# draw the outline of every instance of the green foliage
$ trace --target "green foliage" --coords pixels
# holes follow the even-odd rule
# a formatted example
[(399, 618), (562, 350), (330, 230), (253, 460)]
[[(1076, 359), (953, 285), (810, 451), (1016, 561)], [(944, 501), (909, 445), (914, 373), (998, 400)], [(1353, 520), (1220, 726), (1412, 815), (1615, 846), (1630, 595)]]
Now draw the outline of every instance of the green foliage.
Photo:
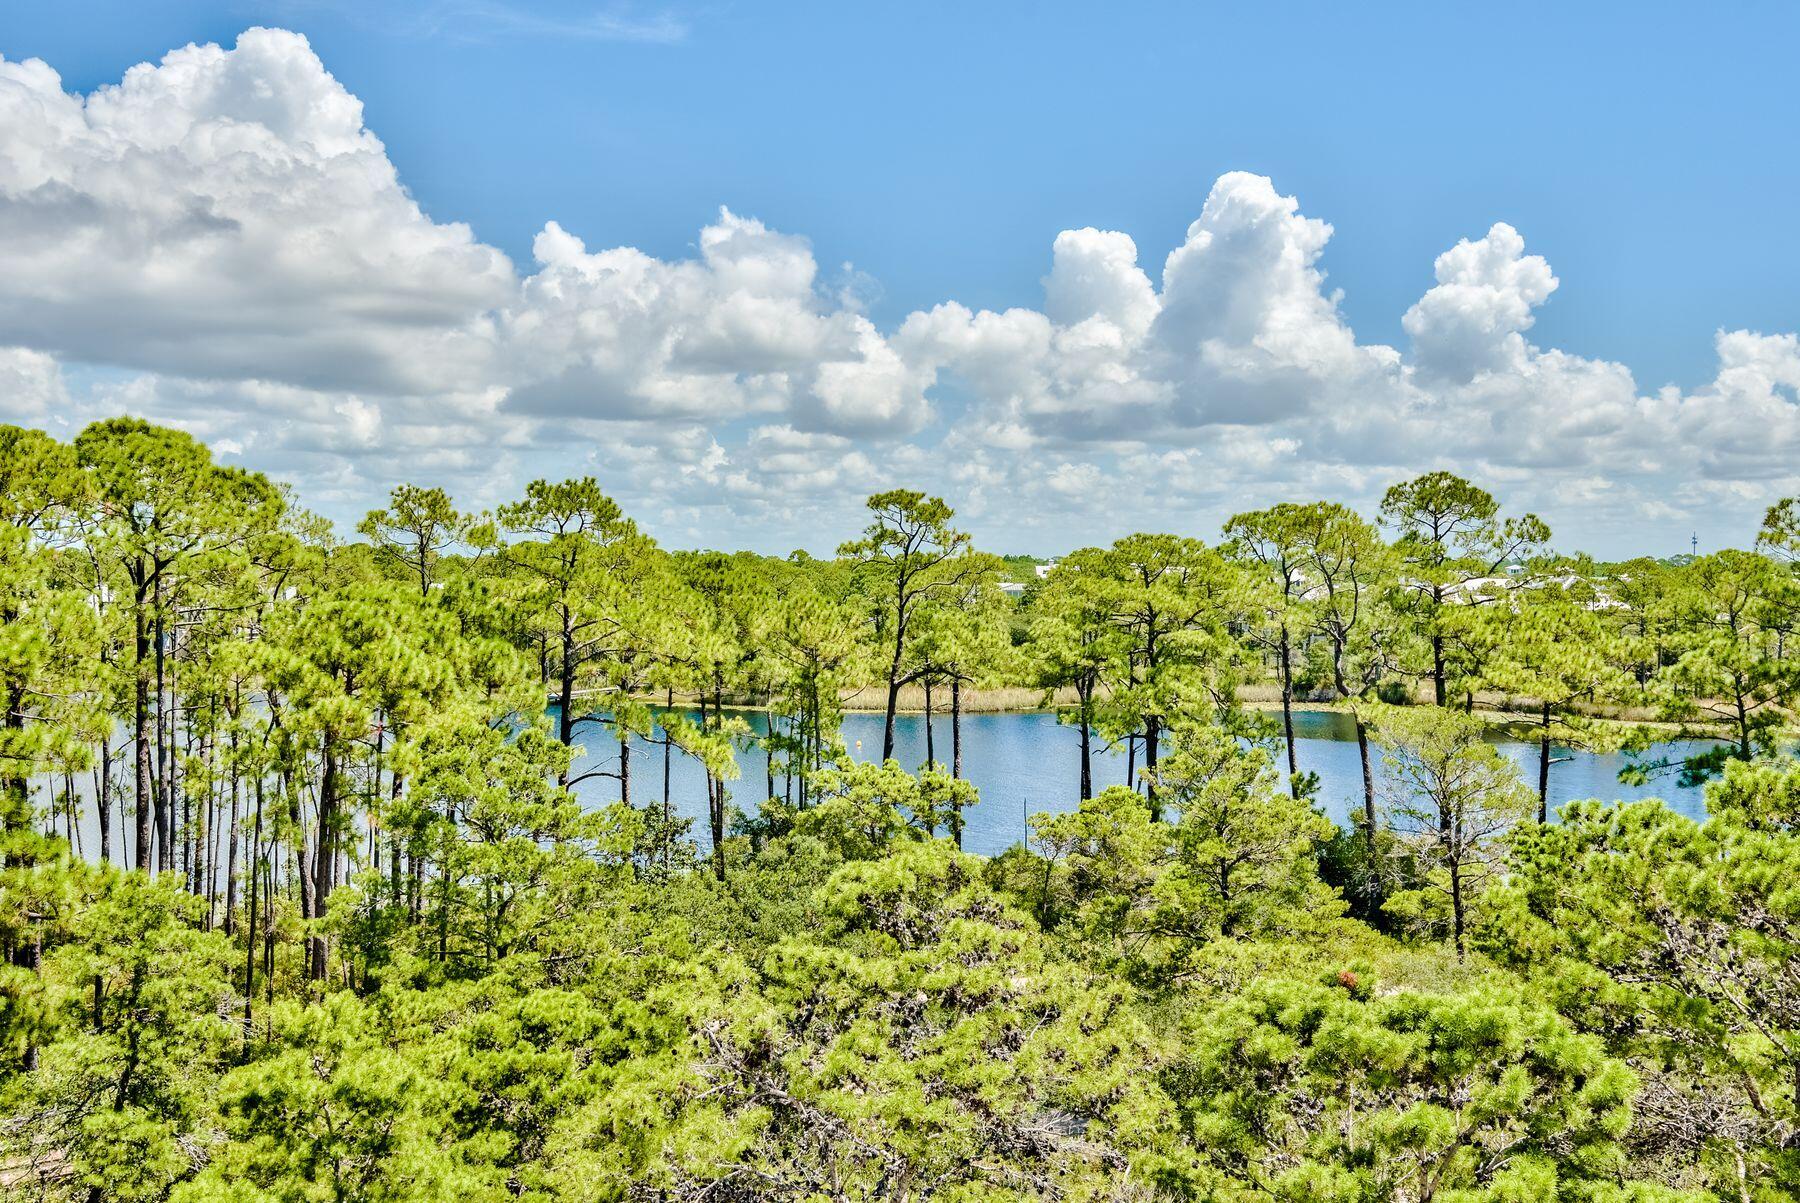
[(1183, 727), (1176, 731), (1169, 756), (1156, 772), (1168, 805), (1178, 812), (1172, 824), (1155, 821), (1144, 798), (1123, 787), (1111, 787), (1070, 813), (1032, 818), (1042, 869), (1015, 876), (1012, 889), (1046, 927), (1061, 930), (1144, 984), (1164, 986), (1191, 976), (1219, 940), (1274, 938), (1315, 931), (1341, 911), (1341, 904), (1318, 879), (1312, 850), (1331, 830), (1329, 822), (1277, 787), (1267, 755), (1212, 727)]
[(1149, 776), (1146, 796), (1155, 812), (1159, 799), (1154, 774), (1166, 730), (1185, 721), (1219, 722), (1237, 729), (1243, 722), (1236, 695), (1250, 657), (1233, 632), (1241, 627), (1248, 603), (1243, 578), (1229, 559), (1197, 540), (1170, 535), (1138, 534), (1121, 539), (1106, 549), (1085, 549), (1072, 554), (1055, 571), (1067, 580), (1068, 601), (1079, 621), (1083, 612), (1095, 613), (1107, 629), (1090, 647), (1070, 646), (1058, 656), (1074, 665), (1099, 654), (1104, 692), (1091, 706), (1093, 726), (1110, 742), (1130, 741), (1143, 747), (1143, 764)]
[(1792, 887), (1800, 868), (1800, 835), (1791, 820), (1800, 770), (1787, 766), (1731, 764), (1709, 795), (1715, 811), (1706, 824), (1696, 824), (1652, 802), (1605, 807), (1587, 802), (1566, 807), (1559, 825), (1522, 830), (1513, 857), (1513, 871), (1487, 941), (1499, 957), (1529, 973), (1567, 1013), (1645, 1067), (1642, 1143), (1647, 1156), (1695, 1165), (1706, 1183), (1725, 1196), (1761, 1200), (1791, 1197), (1800, 1186), (1800, 1167), (1789, 1138), (1800, 1118), (1800, 1010), (1792, 984), (1800, 959), (1800, 898)]
[(918, 613), (936, 600), (967, 596), (979, 580), (996, 575), (991, 558), (970, 556), (970, 536), (949, 526), (955, 512), (941, 499), (902, 489), (879, 493), (867, 499), (872, 518), (861, 539), (842, 544), (837, 553), (853, 562), (858, 583), (868, 602), (872, 641), (880, 648), (885, 667), (887, 697), (882, 759), (890, 758), (894, 749), (894, 725), (899, 687), (933, 672), (931, 666), (907, 663), (917, 657)]
[(1052, 959), (1029, 923), (982, 887), (977, 863), (938, 842), (908, 844), (888, 858), (843, 866), (814, 896), (820, 928), (806, 938), (781, 941), (752, 962), (721, 964), (684, 982), (679, 1028), (668, 1047), (608, 1073), (608, 1087), (571, 1120), (566, 1162), (589, 1197), (617, 1197), (632, 1182), (679, 1194), (769, 1198), (884, 1197), (916, 1191), (945, 1198), (1032, 1198), (1050, 1190), (1088, 1197), (1104, 1187), (1120, 1135), (1142, 1130), (1161, 1101), (1130, 1069), (1150, 1048), (1150, 1031), (1130, 1016), (1123, 991), (1083, 979)]
[(229, 946), (222, 936), (194, 927), (195, 901), (167, 880), (152, 881), (137, 874), (83, 874), (69, 885), (75, 892), (65, 942), (46, 956), (38, 997), (40, 1053), (37, 1070), (8, 1078), (0, 1095), (18, 1128), (8, 1139), (59, 1184), (106, 1199), (159, 1200), (194, 1169), (194, 1133), (204, 1129), (212, 1113), (223, 1058), (235, 1036), (224, 1009), (231, 997), (226, 971)]
[(490, 1141), (479, 1138), (471, 1149), (456, 1143), (451, 1122), (457, 1109), (476, 1104), (467, 1089), (430, 1075), (430, 1065), (391, 1048), (385, 1033), (371, 1032), (365, 1010), (355, 999), (338, 995), (321, 1007), (286, 1009), (276, 1017), (277, 1037), (257, 1061), (229, 1072), (220, 1083), (221, 1154), (171, 1196), (175, 1203), (198, 1203), (203, 1200), (409, 1200), (506, 1198), (503, 1169), (487, 1161)]
[(1163, 1079), (1178, 1107), (1181, 1128), (1200, 1156), (1179, 1170), (1185, 1192), (1209, 1200), (1364, 1200), (1447, 1198), (1471, 1202), (1594, 1197), (1617, 1183), (1635, 1083), (1628, 1066), (1607, 1056), (1598, 1038), (1580, 1035), (1552, 1011), (1505, 990), (1478, 990), (1457, 997), (1402, 993), (1370, 995), (1370, 983), (1345, 970), (1329, 985), (1288, 982), (1257, 986), (1193, 1023), (1190, 1051), (1164, 1071)]
[[(1653, 757), (1639, 767), (1639, 779), (1676, 768), (1685, 784), (1695, 784), (1718, 776), (1729, 761), (1744, 761), (1775, 750), (1787, 725), (1786, 710), (1800, 688), (1800, 661), (1784, 652), (1797, 611), (1796, 580), (1782, 566), (1756, 553), (1729, 550), (1702, 557), (1668, 580), (1666, 589), (1649, 604), (1661, 632), (1661, 651), (1665, 661), (1648, 683), (1646, 691), (1664, 719), (1681, 725), (1686, 733), (1702, 736), (1718, 733), (1721, 725), (1729, 741), (1675, 763)], [(1647, 751), (1647, 740), (1638, 739), (1637, 751)]]
[(1367, 711), (1384, 755), (1382, 791), (1387, 801), (1388, 825), (1416, 883), (1390, 894), (1384, 907), (1420, 930), (1447, 935), (1460, 955), (1465, 951), (1466, 934), (1484, 890), (1498, 872), (1503, 838), (1529, 820), (1533, 803), (1511, 763), (1486, 739), (1480, 721), (1452, 710), (1384, 707)]
[(1638, 691), (1626, 666), (1635, 654), (1631, 639), (1609, 615), (1614, 604), (1590, 562), (1579, 559), (1559, 566), (1556, 574), (1522, 585), (1502, 603), (1483, 607), (1464, 625), (1465, 645), (1479, 647), (1480, 679), (1488, 687), (1536, 701), (1535, 736), (1539, 743), (1539, 820), (1547, 819), (1553, 745), (1610, 752), (1630, 738), (1622, 725), (1593, 719), (1586, 708), (1631, 701)]
[[(188, 434), (120, 418), (62, 444), (40, 432), (0, 428), (0, 1194), (48, 1203), (357, 1200), (1170, 1199), (1394, 1202), (1767, 1203), (1800, 1195), (1800, 771), (1786, 754), (1795, 684), (1794, 504), (1772, 509), (1755, 552), (1610, 566), (1547, 556), (1543, 526), (1443, 472), (1395, 487), (1382, 510), (1394, 542), (1347, 506), (1290, 503), (1234, 517), (1219, 548), (1179, 534), (1136, 534), (1067, 556), (1049, 573), (974, 551), (946, 502), (901, 489), (870, 498), (870, 527), (834, 560), (659, 548), (591, 478), (535, 483), (491, 515), (463, 514), (442, 490), (404, 484), (347, 545), (263, 478), (221, 466)], [(1028, 683), (1062, 707), (1084, 750), (1073, 810), (1033, 817), (1029, 841), (988, 859), (957, 847), (976, 786), (933, 749), (919, 770), (846, 756), (838, 722), (859, 690), (912, 684), (946, 694), (954, 728), (971, 691)], [(1576, 804), (1548, 824), (1470, 710), (1526, 702), (1548, 772), (1552, 745), (1612, 746), (1622, 735), (1594, 709), (1649, 704), (1675, 731), (1726, 739), (1679, 769), (1713, 782), (1704, 824), (1653, 805)], [(1312, 808), (1310, 780), (1239, 694), (1273, 680), (1286, 703), (1313, 686), (1351, 706), (1369, 784), (1360, 821), (1341, 832)], [(701, 767), (707, 812), (696, 842), (645, 752)], [(1093, 740), (1129, 750), (1131, 786), (1093, 789)], [(998, 584), (1025, 571), (1033, 583), (1017, 604)]]
[(1495, 584), (1496, 573), (1516, 572), (1522, 584), (1543, 571), (1539, 561), (1550, 538), (1549, 528), (1533, 514), (1502, 520), (1495, 498), (1470, 482), (1445, 471), (1435, 471), (1391, 487), (1384, 496), (1380, 517), (1397, 535), (1394, 549), (1403, 567), (1396, 602), (1418, 639), (1414, 649), (1420, 656), (1419, 674), (1432, 680), (1436, 704), (1443, 707), (1456, 692), (1473, 690), (1480, 682), (1485, 660), (1480, 628), (1487, 611), (1510, 599), (1511, 589)]
[(427, 595), (438, 577), (437, 568), (445, 552), (460, 544), (471, 529), (471, 520), (458, 513), (444, 490), (403, 484), (392, 491), (389, 508), (369, 512), (357, 529), (370, 540), (379, 562), (416, 581), (421, 595)]

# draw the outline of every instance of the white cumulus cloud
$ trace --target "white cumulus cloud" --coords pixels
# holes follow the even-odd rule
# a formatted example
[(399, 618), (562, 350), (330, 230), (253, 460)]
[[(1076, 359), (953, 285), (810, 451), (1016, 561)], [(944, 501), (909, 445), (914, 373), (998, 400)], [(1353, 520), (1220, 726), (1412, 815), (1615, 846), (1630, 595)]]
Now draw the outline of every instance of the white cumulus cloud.
[(501, 501), (530, 475), (592, 470), (648, 517), (722, 541), (830, 547), (855, 526), (862, 493), (900, 482), (944, 492), (994, 542), (1022, 539), (1049, 550), (1149, 526), (1209, 533), (1227, 513), (1273, 500), (1328, 495), (1368, 505), (1398, 476), (1452, 466), (1623, 551), (1648, 519), (1747, 530), (1759, 505), (1794, 487), (1800, 441), (1800, 346), (1792, 333), (1718, 332), (1716, 377), (1694, 389), (1646, 388), (1625, 365), (1533, 343), (1536, 316), (1563, 284), (1517, 229), (1502, 222), (1438, 255), (1434, 283), (1403, 316), (1404, 346), (1359, 340), (1324, 269), (1333, 228), (1263, 176), (1231, 171), (1215, 182), (1180, 243), (1156, 269), (1127, 233), (1081, 227), (1049, 236), (1042, 296), (993, 311), (946, 299), (881, 328), (864, 311), (880, 286), (848, 264), (824, 275), (806, 238), (725, 208), (699, 232), (693, 258), (664, 259), (547, 222), (522, 268), (462, 224), (433, 218), (407, 190), (358, 102), (297, 33), (252, 28), (231, 47), (185, 46), (85, 96), (68, 93), (51, 65), (0, 60), (0, 418), (64, 428), (121, 409), (190, 428), (239, 460), (296, 482), (306, 499), (349, 517), (403, 477), (452, 485), (470, 505)]

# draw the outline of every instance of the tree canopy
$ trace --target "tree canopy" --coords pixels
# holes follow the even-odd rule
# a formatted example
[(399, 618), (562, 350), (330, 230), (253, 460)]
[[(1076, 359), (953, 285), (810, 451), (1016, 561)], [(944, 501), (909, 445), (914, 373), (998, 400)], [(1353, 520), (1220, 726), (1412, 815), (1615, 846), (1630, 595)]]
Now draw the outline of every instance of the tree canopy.
[[(347, 543), (263, 477), (220, 464), (188, 434), (120, 418), (63, 441), (0, 426), (0, 1194), (49, 1203), (354, 1200), (1205, 1200), (1220, 1203), (1766, 1203), (1800, 1196), (1800, 770), (1793, 755), (1795, 504), (1772, 508), (1752, 550), (1611, 565), (1552, 551), (1543, 524), (1444, 472), (1394, 487), (1377, 522), (1329, 500), (1242, 512), (1215, 546), (1187, 533), (1137, 533), (1039, 565), (979, 552), (945, 501), (900, 488), (869, 498), (870, 524), (832, 559), (662, 547), (593, 478), (536, 482), (490, 514), (465, 512), (438, 487), (401, 485)], [(1056, 708), (1082, 750), (1063, 797), (1012, 848), (984, 857), (960, 846), (983, 789), (961, 760), (964, 709), (1012, 690)], [(1707, 782), (1704, 822), (1650, 802), (1549, 804), (1551, 764), (1575, 745), (1630, 749), (1634, 776)], [(1294, 750), (1294, 713), (1310, 703), (1348, 712), (1364, 783), (1347, 828), (1328, 819)], [(903, 765), (892, 753), (901, 708), (939, 709), (948, 694), (950, 757)], [(885, 721), (879, 757), (845, 747), (842, 716), (875, 698)], [(1499, 723), (1539, 742), (1535, 784), (1491, 740)], [(1096, 789), (1095, 747), (1123, 755), (1129, 783)], [(676, 760), (692, 761), (705, 798), (673, 795)], [(1678, 757), (1661, 746), (1673, 734), (1708, 741)]]

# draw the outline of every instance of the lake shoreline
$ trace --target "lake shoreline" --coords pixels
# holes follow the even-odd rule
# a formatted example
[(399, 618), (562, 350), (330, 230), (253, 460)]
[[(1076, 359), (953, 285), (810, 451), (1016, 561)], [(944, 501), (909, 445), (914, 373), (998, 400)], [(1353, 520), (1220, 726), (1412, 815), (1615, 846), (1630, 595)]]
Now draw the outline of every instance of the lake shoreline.
[[(963, 690), (961, 710), (963, 716), (1052, 713), (1075, 706), (1077, 699), (1072, 689), (1053, 690), (1046, 705), (1045, 690), (1020, 687)], [(1475, 713), (1494, 726), (1534, 728), (1540, 722), (1538, 714), (1515, 698), (1477, 695)], [(1680, 725), (1651, 717), (1639, 711), (1595, 708), (1581, 712), (1583, 717), (1633, 727), (1677, 733), (1683, 730)], [(839, 702), (843, 714), (886, 714), (880, 685), (848, 691)], [(1268, 686), (1245, 686), (1238, 690), (1237, 701), (1246, 708), (1271, 713), (1281, 712), (1280, 693)], [(1326, 713), (1350, 715), (1352, 706), (1340, 700), (1295, 700), (1291, 706), (1294, 713)], [(914, 684), (902, 688), (895, 713), (917, 717), (926, 713), (924, 691)], [(769, 701), (731, 697), (722, 705), (725, 710), (763, 713), (771, 708)], [(950, 696), (948, 688), (934, 688), (931, 711), (935, 719), (950, 716)], [(674, 705), (689, 708), (700, 706), (698, 695), (675, 693)], [(640, 700), (661, 705), (667, 695), (644, 695)], [(597, 697), (608, 691), (577, 691), (577, 697)], [(1412, 705), (1431, 705), (1422, 697), (1413, 699)], [(863, 702), (864, 696), (874, 694), (872, 702)], [(1689, 731), (1708, 729), (1696, 726)]]
[[(1031, 815), (1069, 813), (1080, 803), (1080, 741), (1077, 731), (1042, 710), (1024, 713), (987, 713), (966, 716), (962, 728), (962, 775), (979, 790), (980, 804), (968, 812), (965, 850), (996, 856), (1028, 834)], [(1353, 821), (1364, 803), (1359, 750), (1348, 717), (1319, 706), (1294, 714), (1298, 767), (1320, 778), (1313, 798), (1321, 813), (1341, 827)], [(1573, 748), (1558, 753), (1551, 772), (1550, 801), (1554, 808), (1576, 799), (1625, 800), (1659, 797), (1690, 819), (1704, 816), (1704, 794), (1668, 778), (1629, 786), (1618, 777), (1631, 763), (1622, 753)], [(734, 742), (735, 773), (729, 793), (746, 813), (754, 813), (766, 786), (771, 796), (792, 798), (788, 780), (757, 738), (768, 725), (769, 711), (749, 709), (736, 712), (748, 738)], [(944, 715), (934, 714), (935, 747), (919, 712), (897, 713), (891, 757), (906, 768), (949, 759), (951, 726)], [(675, 814), (705, 826), (710, 787), (697, 760), (678, 754), (670, 760)], [(884, 724), (881, 712), (862, 710), (844, 713), (841, 731), (844, 753), (860, 763), (883, 756)], [(1091, 789), (1127, 784), (1134, 760), (1126, 745), (1095, 741)], [(1530, 735), (1495, 724), (1489, 740), (1516, 767), (1522, 780), (1535, 780), (1540, 749)], [(652, 736), (633, 738), (634, 790), (661, 796), (664, 751)], [(617, 764), (617, 741), (601, 738), (588, 742), (572, 767), (576, 774)], [(591, 805), (610, 805), (620, 794), (613, 779), (589, 780), (578, 796)], [(1665, 753), (1679, 757), (1692, 753), (1699, 745), (1679, 740), (1664, 746)], [(1271, 768), (1284, 782), (1285, 756), (1277, 755)], [(1371, 747), (1376, 771), (1381, 773), (1382, 751)], [(1279, 719), (1271, 715), (1270, 732), (1278, 730)]]

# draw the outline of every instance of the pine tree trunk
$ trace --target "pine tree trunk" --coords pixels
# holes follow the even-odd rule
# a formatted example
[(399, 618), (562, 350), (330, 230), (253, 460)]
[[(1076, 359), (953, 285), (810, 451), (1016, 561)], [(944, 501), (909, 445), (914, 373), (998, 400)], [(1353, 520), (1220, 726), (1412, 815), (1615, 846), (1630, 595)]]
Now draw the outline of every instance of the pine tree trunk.
[(448, 954), (447, 950), (452, 894), (454, 883), (451, 868), (451, 859), (454, 854), (454, 843), (458, 837), (455, 807), (447, 808), (449, 828), (445, 838), (445, 854), (440, 869), (442, 888), (438, 924), (438, 959), (440, 964), (447, 964)]
[(926, 767), (936, 766), (933, 733), (933, 717), (932, 684), (930, 677), (926, 677), (923, 683), (925, 703), (924, 715), (925, 725)]
[(237, 891), (240, 808), (240, 785), (239, 770), (235, 754), (236, 734), (235, 729), (231, 735), (234, 752), (230, 778), (230, 803), (226, 858), (225, 929), (227, 936), (235, 935), (237, 927), (235, 917), (238, 896)]
[(1146, 717), (1144, 734), (1145, 746), (1144, 766), (1146, 775), (1146, 788), (1145, 795), (1153, 821), (1160, 821), (1161, 817), (1160, 807), (1156, 794), (1155, 772), (1158, 763), (1160, 715), (1151, 715)]
[(188, 867), (181, 863), (186, 851), (182, 842), (183, 831), (175, 827), (175, 730), (178, 723), (178, 704), (175, 700), (175, 667), (169, 663), (169, 622), (162, 611), (164, 597), (159, 586), (157, 592), (157, 766), (162, 786), (158, 792), (161, 807), (157, 811), (157, 836), (162, 848), (158, 860), (164, 872), (185, 872)]
[(288, 812), (291, 828), (296, 833), (293, 851), (297, 866), (295, 876), (301, 896), (301, 916), (304, 921), (316, 918), (318, 913), (314, 890), (314, 880), (307, 863), (309, 859), (305, 836), (305, 829), (298, 791), (291, 777), (284, 769), (282, 787), (288, 801)]
[(213, 814), (215, 819), (225, 816), (223, 823), (214, 823), (211, 849), (207, 855), (207, 908), (211, 909), (220, 887), (220, 838), (225, 843), (225, 935), (235, 935), (238, 925), (230, 913), (230, 905), (236, 896), (232, 887), (232, 873), (238, 872), (238, 769), (232, 766), (232, 776), (223, 805), (216, 807), (221, 814)]
[[(185, 822), (190, 825), (187, 840), (189, 851), (190, 890), (196, 896), (207, 900), (209, 908), (203, 919), (203, 930), (211, 930), (210, 897), (205, 890), (209, 872), (208, 852), (213, 830), (211, 825), (213, 797), (212, 780), (208, 741), (203, 737), (199, 744), (202, 780), (206, 790), (205, 797), (194, 800), (184, 784), (182, 802)], [(189, 757), (194, 754), (191, 723), (187, 736)]]
[[(558, 739), (566, 747), (572, 746), (574, 718), (573, 709), (573, 684), (574, 680), (572, 619), (565, 606), (562, 617), (561, 659), (559, 665), (559, 704)], [(570, 777), (569, 769), (565, 767), (558, 775), (558, 786), (566, 788)]]
[(1290, 783), (1290, 791), (1293, 797), (1299, 798), (1297, 754), (1293, 715), (1293, 696), (1291, 658), (1288, 633), (1285, 623), (1280, 627), (1280, 663), (1282, 698), (1282, 710)]
[(1364, 814), (1365, 828), (1372, 851), (1376, 822), (1376, 808), (1373, 772), (1367, 730), (1360, 716), (1355, 716), (1354, 722), (1361, 768), (1364, 796)]
[(155, 732), (157, 764), (157, 780), (154, 799), (158, 871), (168, 872), (179, 867), (173, 843), (173, 800), (169, 782), (172, 769), (172, 737), (169, 724), (166, 666), (166, 626), (162, 608), (163, 604), (162, 587), (159, 579), (156, 594), (156, 615), (154, 623), (154, 666), (156, 697), (156, 721)]
[(390, 817), (389, 836), (389, 857), (390, 891), (397, 906), (402, 896), (402, 848), (399, 833), (392, 825), (391, 818), (398, 810), (398, 803), (402, 797), (403, 783), (402, 775), (397, 771), (391, 775), (390, 790), (390, 805), (387, 811)]
[(1460, 861), (1453, 857), (1449, 872), (1453, 913), (1453, 942), (1458, 962), (1465, 960), (1465, 931), (1466, 925), (1465, 906), (1460, 869)]
[(716, 878), (722, 882), (726, 879), (724, 840), (725, 836), (725, 800), (723, 783), (709, 770), (707, 774), (708, 791), (709, 824), (712, 843), (712, 857)]
[(69, 779), (67, 823), (69, 828), (70, 838), (74, 844), (77, 860), (85, 861), (85, 851), (83, 845), (83, 837), (78, 814), (79, 806), (72, 776)]
[(245, 995), (244, 1021), (247, 1034), (252, 1024), (252, 1003), (255, 987), (255, 966), (258, 938), (258, 912), (259, 908), (258, 877), (259, 866), (262, 862), (261, 842), (264, 796), (264, 784), (260, 770), (253, 785), (254, 815), (249, 854), (247, 887), (248, 913), (246, 930)]
[(136, 868), (147, 873), (153, 870), (152, 826), (155, 810), (155, 802), (151, 762), (150, 679), (151, 665), (150, 640), (144, 591), (140, 586), (134, 606), (134, 662), (133, 739), (134, 747)]
[(1077, 801), (1084, 801), (1092, 797), (1091, 710), (1092, 683), (1080, 687), (1079, 699), (1080, 737), (1080, 797)]
[[(100, 759), (96, 789), (96, 803), (100, 845), (100, 859), (103, 864), (110, 864), (111, 800), (110, 794), (111, 776), (110, 731), (102, 734)], [(110, 714), (102, 719), (110, 724)]]
[(274, 982), (276, 931), (274, 916), (275, 878), (274, 867), (276, 863), (275, 851), (280, 841), (272, 836), (269, 852), (263, 867), (264, 892), (263, 905), (263, 956), (266, 1004), (272, 1009), (274, 1001)]
[(1442, 708), (1447, 702), (1444, 648), (1444, 642), (1441, 634), (1434, 633), (1432, 637), (1434, 698), (1436, 705)]
[(210, 755), (206, 773), (207, 793), (204, 808), (204, 825), (201, 840), (202, 850), (200, 872), (206, 907), (206, 925), (209, 931), (217, 921), (216, 913), (218, 866), (219, 815), (220, 803), (212, 766), (210, 762), (211, 738), (205, 745)]
[[(22, 773), (9, 776), (5, 783), (3, 801), (0, 805), (0, 832), (10, 833), (13, 829), (25, 829), (31, 825), (30, 785), (28, 776)], [(23, 685), (8, 685), (3, 703), (4, 713), (2, 725), (17, 740), (24, 730), (25, 694)], [(0, 851), (0, 865), (10, 864), (13, 858)]]
[(370, 867), (374, 870), (378, 880), (381, 867), (380, 859), (379, 820), (380, 808), (378, 802), (381, 786), (381, 764), (385, 743), (386, 713), (378, 710), (375, 745), (370, 758), (370, 785), (367, 801), (368, 852)]
[[(812, 769), (812, 721), (810, 711), (801, 721), (800, 743), (797, 751), (800, 761), (797, 786), (798, 798), (798, 808), (802, 810), (807, 808), (808, 786), (808, 774)], [(790, 766), (790, 777), (794, 776), (792, 764)]]
[[(321, 920), (326, 913), (333, 882), (336, 858), (336, 839), (335, 835), (338, 779), (336, 746), (328, 736), (324, 742), (318, 806), (318, 827), (313, 868), (314, 917)], [(328, 954), (326, 939), (322, 931), (314, 930), (309, 937), (309, 969), (312, 980), (323, 981), (326, 975)]]
[[(24, 967), (36, 978), (41, 977), (42, 939), (40, 932), (34, 929), (29, 936), (24, 958)], [(24, 1052), (22, 1069), (28, 1073), (35, 1073), (39, 1066), (39, 1052), (34, 1032), (28, 1039)]]
[[(725, 796), (723, 782), (708, 768), (706, 772), (708, 799), (709, 834), (712, 842), (712, 860), (716, 878), (722, 882), (726, 879), (724, 840), (725, 816)], [(709, 727), (704, 692), (701, 696), (702, 728)], [(722, 695), (715, 696), (714, 715), (717, 716), (722, 709)]]
[(897, 700), (900, 687), (901, 665), (904, 647), (904, 622), (897, 615), (895, 633), (895, 643), (892, 660), (889, 668), (883, 743), (882, 762), (891, 759), (894, 753)]
[(1540, 824), (1547, 822), (1548, 812), (1548, 794), (1551, 760), (1550, 721), (1551, 717), (1549, 701), (1542, 702), (1538, 791), (1540, 800), (1538, 820)]
[(960, 780), (962, 776), (962, 750), (961, 727), (960, 678), (952, 678), (952, 710), (953, 778)]
[(415, 836), (409, 840), (407, 848), (408, 876), (407, 887), (411, 925), (420, 926), (423, 920), (424, 890), (424, 858), (419, 837)]
[(897, 680), (891, 678), (888, 685), (884, 726), (882, 761), (892, 758), (894, 749), (897, 706), (897, 699), (900, 687)]

